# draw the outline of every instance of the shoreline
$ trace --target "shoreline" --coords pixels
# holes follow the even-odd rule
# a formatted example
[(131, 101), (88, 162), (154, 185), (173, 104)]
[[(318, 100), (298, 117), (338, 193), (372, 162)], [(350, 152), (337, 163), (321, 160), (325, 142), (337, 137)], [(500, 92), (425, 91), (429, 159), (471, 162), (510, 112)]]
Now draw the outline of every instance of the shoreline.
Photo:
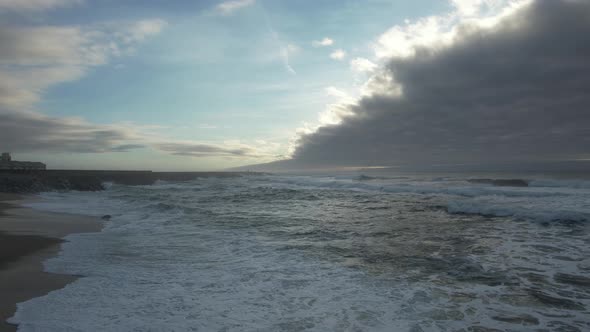
[(80, 276), (57, 274), (45, 272), (43, 262), (59, 254), (64, 237), (70, 234), (92, 232), (99, 232), (104, 225), (98, 218), (80, 215), (47, 212), (21, 206), (21, 204), (37, 200), (36, 196), (26, 196), (14, 194), (0, 193), (0, 295), (0, 332), (17, 331), (17, 326), (6, 322), (16, 311), (18, 303), (34, 298), (43, 296), (52, 291), (60, 289), (77, 280)]

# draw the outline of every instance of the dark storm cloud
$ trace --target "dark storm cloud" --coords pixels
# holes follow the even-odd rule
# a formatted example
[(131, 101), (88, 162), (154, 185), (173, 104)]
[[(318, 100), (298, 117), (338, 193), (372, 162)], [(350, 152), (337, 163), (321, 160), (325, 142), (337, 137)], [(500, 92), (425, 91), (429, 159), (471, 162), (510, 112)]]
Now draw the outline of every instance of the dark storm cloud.
[(0, 111), (0, 149), (7, 151), (30, 152), (35, 151), (92, 153), (103, 152), (120, 152), (143, 147), (142, 145), (132, 144), (119, 144), (122, 142), (133, 139), (133, 133), (125, 129), (112, 126), (93, 125), (79, 120), (47, 117), (37, 113), (27, 112)]
[[(312, 165), (374, 165), (501, 162), (587, 158), (590, 154), (590, 1), (539, 0), (505, 18), (493, 28), (464, 27), (451, 45), (439, 49), (421, 48), (413, 56), (405, 58), (391, 58), (383, 70), (404, 87), (401, 98), (379, 93), (364, 98), (350, 108), (355, 115), (345, 118), (340, 125), (322, 127), (316, 132), (301, 138), (292, 163)], [(392, 83), (390, 89), (396, 88)]]

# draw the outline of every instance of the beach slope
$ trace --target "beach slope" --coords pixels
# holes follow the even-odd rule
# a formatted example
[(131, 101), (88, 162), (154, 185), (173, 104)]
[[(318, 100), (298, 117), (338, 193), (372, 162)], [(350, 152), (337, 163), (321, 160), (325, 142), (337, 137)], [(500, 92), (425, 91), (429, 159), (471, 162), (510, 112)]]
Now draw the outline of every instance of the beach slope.
[(0, 193), (0, 295), (0, 332), (16, 330), (16, 326), (6, 323), (6, 319), (10, 318), (16, 310), (17, 303), (36, 297), (42, 296), (54, 290), (62, 288), (69, 283), (76, 280), (78, 276), (62, 275), (43, 272), (43, 261), (59, 253), (62, 238), (72, 233), (93, 232), (99, 231), (102, 225), (96, 218), (74, 215), (44, 212), (22, 207), (19, 204), (36, 198), (10, 194)]

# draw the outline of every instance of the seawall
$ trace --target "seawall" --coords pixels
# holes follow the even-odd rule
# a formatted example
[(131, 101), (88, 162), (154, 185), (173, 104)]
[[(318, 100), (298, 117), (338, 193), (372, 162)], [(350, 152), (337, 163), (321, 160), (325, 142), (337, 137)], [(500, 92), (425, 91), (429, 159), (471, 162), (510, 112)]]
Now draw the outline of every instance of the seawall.
[(85, 170), (56, 170), (34, 171), (14, 171), (0, 170), (0, 192), (15, 193), (35, 193), (49, 191), (66, 191), (70, 190), (85, 191), (98, 191), (104, 189), (103, 182), (110, 182), (127, 185), (150, 185), (159, 180), (168, 181), (190, 181), (198, 178), (211, 177), (236, 177), (255, 173), (237, 172), (163, 172), (141, 171), (117, 171)]

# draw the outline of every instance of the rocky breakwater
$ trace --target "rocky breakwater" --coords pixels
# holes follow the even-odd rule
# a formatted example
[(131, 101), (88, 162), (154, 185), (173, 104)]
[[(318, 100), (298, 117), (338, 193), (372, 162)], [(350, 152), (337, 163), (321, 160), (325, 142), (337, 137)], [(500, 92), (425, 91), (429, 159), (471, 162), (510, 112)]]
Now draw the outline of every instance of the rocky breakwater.
[(104, 189), (100, 178), (93, 176), (59, 176), (34, 173), (12, 173), (2, 172), (0, 175), (0, 192), (17, 193), (35, 193), (47, 191), (67, 191), (71, 190), (86, 191), (96, 191)]
[(103, 182), (115, 182), (123, 184), (138, 185), (147, 185), (155, 182), (150, 172), (131, 172), (109, 171), (80, 171), (56, 170), (54, 171), (37, 171), (33, 172), (5, 171), (0, 172), (0, 192), (19, 193), (34, 193), (52, 191), (68, 191), (72, 190), (81, 191), (99, 191), (104, 189)]
[(104, 190), (103, 183), (108, 182), (125, 185), (150, 185), (159, 180), (176, 182), (191, 181), (199, 178), (214, 177), (238, 177), (246, 174), (251, 175), (255, 175), (259, 173), (225, 172), (163, 172), (141, 171), (114, 171), (70, 170), (48, 170), (44, 171), (0, 171), (0, 192), (17, 193), (35, 193), (51, 191), (68, 191), (72, 190), (81, 191), (97, 191)]

